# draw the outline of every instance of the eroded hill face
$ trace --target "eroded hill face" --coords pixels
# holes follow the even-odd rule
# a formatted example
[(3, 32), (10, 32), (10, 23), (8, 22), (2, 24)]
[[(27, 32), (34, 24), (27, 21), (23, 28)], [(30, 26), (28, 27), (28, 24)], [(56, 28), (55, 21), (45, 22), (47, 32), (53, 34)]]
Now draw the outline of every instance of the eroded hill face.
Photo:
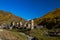
[(55, 19), (59, 19), (60, 21), (60, 8), (57, 9), (52, 11), (53, 12), (48, 12), (47, 14), (40, 18), (34, 19), (35, 20), (35, 24), (39, 24), (40, 23), (44, 20), (47, 20), (48, 22), (53, 20), (54, 22)]
[(2, 11), (0, 11), (0, 23), (7, 23), (7, 24), (13, 21), (17, 22), (21, 21), (24, 22), (26, 21), (22, 18), (16, 16), (8, 12)]

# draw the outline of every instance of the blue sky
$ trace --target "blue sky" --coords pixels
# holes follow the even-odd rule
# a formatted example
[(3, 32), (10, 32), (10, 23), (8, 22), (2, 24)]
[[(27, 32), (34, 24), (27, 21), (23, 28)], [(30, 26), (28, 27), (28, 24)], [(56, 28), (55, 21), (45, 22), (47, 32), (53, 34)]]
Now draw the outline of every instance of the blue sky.
[(0, 10), (2, 10), (10, 12), (16, 15), (17, 16), (21, 17), (28, 20), (31, 19), (40, 17), (44, 15), (48, 12), (53, 10), (57, 8), (60, 8), (60, 0), (0, 0)]

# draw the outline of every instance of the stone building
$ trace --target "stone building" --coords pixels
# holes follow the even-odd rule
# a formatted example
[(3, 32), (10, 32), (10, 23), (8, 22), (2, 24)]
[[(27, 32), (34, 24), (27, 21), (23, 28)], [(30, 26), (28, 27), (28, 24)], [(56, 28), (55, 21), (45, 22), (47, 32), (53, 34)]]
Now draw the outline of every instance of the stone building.
[(28, 29), (32, 28), (31, 27), (31, 24), (28, 24)]
[(20, 21), (19, 25), (20, 23), (20, 27), (22, 27), (22, 25), (23, 25), (21, 21)]
[(34, 29), (34, 20), (31, 20), (31, 29)]
[(17, 21), (16, 26), (16, 27), (20, 27), (18, 26), (20, 25)]

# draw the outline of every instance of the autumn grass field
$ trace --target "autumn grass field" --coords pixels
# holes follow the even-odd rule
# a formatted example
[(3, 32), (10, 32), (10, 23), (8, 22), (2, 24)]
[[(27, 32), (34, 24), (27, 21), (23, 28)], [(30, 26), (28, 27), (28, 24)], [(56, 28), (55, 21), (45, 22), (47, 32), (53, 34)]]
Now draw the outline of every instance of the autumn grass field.
[(45, 31), (47, 30), (45, 29), (33, 29), (35, 30), (31, 30), (30, 33), (31, 35), (35, 37), (39, 40), (60, 40), (60, 37), (54, 37), (46, 36)]
[(1, 30), (4, 30), (0, 32), (0, 39), (7, 40), (27, 40), (27, 39), (26, 35), (21, 34), (23, 33), (11, 31), (3, 29)]
[[(4, 37), (5, 39), (16, 40), (27, 40), (27, 35), (24, 34), (20, 32), (15, 31), (18, 29), (14, 30), (6, 30), (4, 28), (2, 32), (0, 32), (0, 37)], [(47, 30), (45, 29), (40, 29), (39, 28), (31, 30), (29, 34), (30, 34), (34, 37), (38, 39), (36, 40), (60, 40), (60, 37), (56, 37), (46, 36), (45, 31)]]
[[(48, 36), (45, 34), (47, 30), (48, 29), (42, 28), (44, 29), (37, 28), (36, 29), (30, 30), (28, 34), (29, 34), (34, 37), (38, 39), (36, 40), (60, 40), (60, 37), (54, 37)], [(18, 30), (19, 29), (14, 29), (9, 31), (13, 32), (11, 33), (16, 36), (22, 40), (27, 40), (27, 36), (23, 34), (22, 36), (21, 32), (17, 32)], [(52, 31), (54, 30), (50, 30), (48, 31)]]

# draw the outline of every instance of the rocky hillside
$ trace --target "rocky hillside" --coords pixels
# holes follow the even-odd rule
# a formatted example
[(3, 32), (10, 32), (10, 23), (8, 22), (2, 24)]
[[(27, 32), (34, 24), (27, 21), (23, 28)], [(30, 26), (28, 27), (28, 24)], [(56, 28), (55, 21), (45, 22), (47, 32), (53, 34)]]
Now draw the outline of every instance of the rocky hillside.
[(1, 11), (0, 9), (0, 23), (7, 23), (8, 24), (13, 21), (18, 22), (20, 21), (25, 22), (25, 20), (23, 18), (16, 16), (9, 12)]
[(60, 8), (59, 8), (55, 10), (54, 10), (51, 12), (49, 12), (45, 15), (43, 17), (34, 19), (35, 23), (35, 24), (40, 25), (42, 25), (50, 29), (53, 28), (58, 28), (56, 27), (60, 28)]
[(54, 19), (55, 18), (60, 18), (60, 8), (56, 9), (51, 12), (49, 12), (40, 18), (35, 18), (34, 21), (35, 19), (35, 23), (40, 22), (45, 19), (50, 20)]

